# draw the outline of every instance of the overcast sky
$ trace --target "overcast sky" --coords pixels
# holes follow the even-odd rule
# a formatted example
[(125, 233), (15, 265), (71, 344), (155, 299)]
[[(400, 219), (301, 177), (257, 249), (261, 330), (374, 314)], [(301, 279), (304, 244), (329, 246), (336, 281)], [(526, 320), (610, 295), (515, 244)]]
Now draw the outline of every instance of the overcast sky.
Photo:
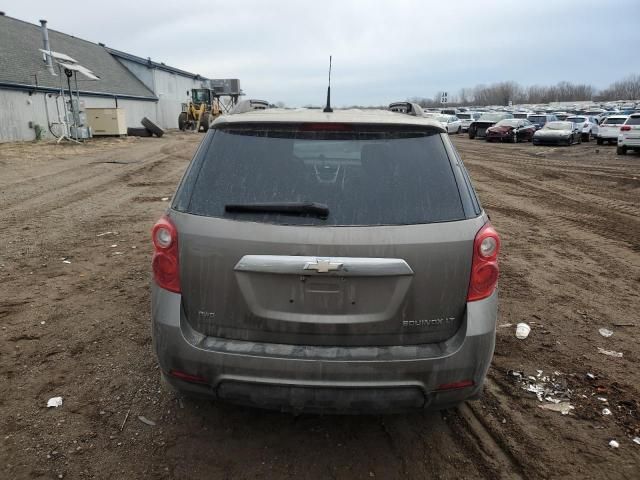
[(460, 88), (512, 79), (523, 85), (556, 83), (561, 80), (589, 83), (600, 88), (631, 73), (640, 73), (638, 61), (640, 0), (597, 1), (587, 0), (484, 0), (426, 1), (272, 0), (182, 1), (117, 0), (72, 2), (36, 0), (21, 3), (13, 0), (1, 8), (7, 15), (37, 24), (40, 18), (48, 19), (50, 28), (212, 78), (239, 78), (248, 97), (284, 102), (289, 106), (323, 103), (326, 92), (328, 57), (333, 54), (332, 95), (334, 105), (380, 105), (414, 96), (430, 97), (442, 89), (456, 95)]

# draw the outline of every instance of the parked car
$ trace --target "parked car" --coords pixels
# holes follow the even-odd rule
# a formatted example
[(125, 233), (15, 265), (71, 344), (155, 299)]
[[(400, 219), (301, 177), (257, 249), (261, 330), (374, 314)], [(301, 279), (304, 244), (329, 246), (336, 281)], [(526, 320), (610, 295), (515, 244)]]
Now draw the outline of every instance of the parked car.
[(599, 125), (601, 120), (606, 113), (606, 110), (601, 108), (590, 108), (584, 112), (584, 115), (594, 118)]
[(513, 118), (520, 119), (527, 119), (529, 114), (532, 112), (525, 112), (519, 111), (517, 112), (513, 112)]
[(513, 118), (513, 114), (508, 113), (489, 112), (491, 113), (484, 113), (476, 120), (469, 125), (468, 134), (470, 139), (479, 138), (484, 138), (486, 134), (486, 129), (494, 125), (501, 120), (506, 119)]
[(553, 121), (557, 121), (557, 116), (550, 114), (529, 114), (528, 119), (531, 123), (535, 125), (536, 129), (540, 129), (547, 123)]
[(531, 141), (536, 129), (532, 123), (525, 119), (517, 119), (505, 119), (500, 121), (494, 126), (487, 128), (486, 133), (486, 141), (498, 141), (515, 143), (521, 141)]
[(182, 392), (213, 397), (225, 401), (279, 410), (331, 413), (366, 413), (445, 408), (479, 396), (492, 357), (496, 335), (499, 237), (479, 203), (461, 159), (441, 125), (429, 119), (380, 111), (338, 110), (328, 114), (315, 110), (274, 110), (217, 117), (192, 160), (165, 215), (153, 226), (152, 339), (161, 374), (168, 384)]
[(450, 115), (454, 115), (454, 116), (458, 114), (458, 109), (454, 108), (443, 108), (445, 109), (441, 109), (440, 112), (442, 114)]
[(462, 123), (458, 117), (454, 115), (441, 115), (436, 115), (431, 118), (441, 123), (447, 132), (448, 133), (454, 133), (459, 134), (462, 130)]
[(241, 100), (229, 113), (234, 114), (245, 113), (249, 111), (256, 110), (264, 110), (269, 108), (269, 102), (264, 100), (254, 99)]
[(568, 121), (552, 121), (554, 122), (549, 122), (541, 129), (537, 130), (533, 136), (533, 145), (565, 145), (569, 146), (575, 143), (581, 143), (581, 128), (575, 123)]
[(564, 121), (570, 116), (572, 116), (573, 115), (567, 112), (553, 112), (553, 114), (556, 118), (557, 121)]
[(471, 123), (476, 120), (479, 119), (482, 114), (479, 112), (466, 111), (468, 112), (462, 112), (457, 114), (457, 116), (461, 122), (461, 128), (462, 132), (467, 132)]
[(565, 120), (578, 124), (581, 130), (582, 134), (582, 141), (589, 142), (592, 137), (596, 137), (598, 133), (598, 124), (594, 118), (592, 117), (581, 115), (577, 115), (575, 116), (569, 117)]
[(629, 117), (625, 115), (613, 115), (604, 119), (598, 128), (597, 141), (597, 145), (602, 145), (606, 140), (609, 144), (616, 143), (619, 135), (621, 126), (626, 120)]
[(617, 154), (626, 154), (628, 150), (640, 151), (640, 112), (629, 116), (620, 128), (620, 132), (618, 136), (617, 147)]
[(398, 113), (402, 113), (414, 116), (423, 116), (424, 112), (421, 107), (417, 103), (409, 102), (397, 102), (389, 104), (389, 110)]

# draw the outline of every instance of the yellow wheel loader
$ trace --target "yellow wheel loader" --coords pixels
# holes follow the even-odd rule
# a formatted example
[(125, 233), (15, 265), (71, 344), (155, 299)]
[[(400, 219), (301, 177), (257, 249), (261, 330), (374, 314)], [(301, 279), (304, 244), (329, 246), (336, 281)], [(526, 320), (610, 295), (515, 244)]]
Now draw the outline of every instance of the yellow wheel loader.
[(191, 130), (207, 132), (214, 119), (222, 113), (219, 97), (214, 94), (211, 89), (191, 89), (191, 98), (188, 103), (182, 105), (182, 111), (179, 115), (178, 120), (178, 125), (180, 130)]

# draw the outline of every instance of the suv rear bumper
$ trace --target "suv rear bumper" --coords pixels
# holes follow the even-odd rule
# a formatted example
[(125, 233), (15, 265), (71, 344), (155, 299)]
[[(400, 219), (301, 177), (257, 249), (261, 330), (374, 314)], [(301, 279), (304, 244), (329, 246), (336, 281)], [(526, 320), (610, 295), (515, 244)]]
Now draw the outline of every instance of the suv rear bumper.
[[(241, 404), (284, 411), (324, 413), (389, 413), (418, 409), (438, 409), (452, 406), (479, 395), (493, 354), (497, 313), (497, 293), (484, 300), (468, 303), (464, 322), (456, 334), (445, 342), (423, 345), (368, 347), (337, 347), (272, 344), (207, 337), (195, 332), (181, 317), (181, 296), (161, 289), (154, 284), (152, 306), (153, 343), (164, 378), (176, 389), (188, 394), (202, 395)], [(187, 382), (168, 374), (177, 371), (202, 378), (202, 383)], [(444, 389), (447, 384), (472, 380), (472, 386)]]

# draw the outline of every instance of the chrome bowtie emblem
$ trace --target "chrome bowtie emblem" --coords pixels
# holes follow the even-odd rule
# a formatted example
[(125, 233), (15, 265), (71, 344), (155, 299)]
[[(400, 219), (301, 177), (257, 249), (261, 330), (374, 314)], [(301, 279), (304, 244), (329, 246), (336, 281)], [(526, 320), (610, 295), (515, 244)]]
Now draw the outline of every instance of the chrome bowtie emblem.
[(327, 259), (316, 259), (316, 262), (309, 262), (305, 264), (304, 269), (307, 270), (314, 270), (319, 273), (327, 273), (330, 271), (336, 271), (342, 269), (343, 263), (333, 262)]

